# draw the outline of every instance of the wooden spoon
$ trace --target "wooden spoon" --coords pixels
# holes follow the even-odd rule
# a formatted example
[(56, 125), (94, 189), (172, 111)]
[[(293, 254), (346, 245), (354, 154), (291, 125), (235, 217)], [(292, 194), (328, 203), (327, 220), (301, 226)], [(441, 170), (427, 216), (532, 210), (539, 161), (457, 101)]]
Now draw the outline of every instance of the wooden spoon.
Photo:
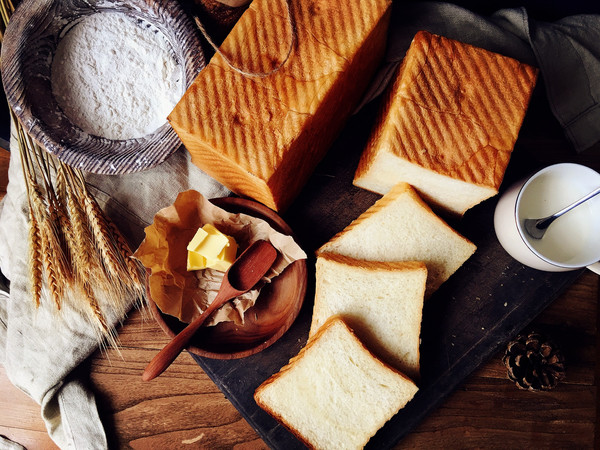
[(168, 343), (151, 361), (146, 368), (142, 376), (143, 381), (151, 380), (159, 375), (174, 361), (181, 351), (185, 348), (192, 337), (203, 323), (211, 314), (215, 310), (228, 301), (252, 289), (271, 267), (277, 256), (277, 251), (269, 241), (259, 240), (250, 245), (236, 260), (230, 267), (224, 275), (221, 286), (215, 298), (203, 313), (193, 321)]

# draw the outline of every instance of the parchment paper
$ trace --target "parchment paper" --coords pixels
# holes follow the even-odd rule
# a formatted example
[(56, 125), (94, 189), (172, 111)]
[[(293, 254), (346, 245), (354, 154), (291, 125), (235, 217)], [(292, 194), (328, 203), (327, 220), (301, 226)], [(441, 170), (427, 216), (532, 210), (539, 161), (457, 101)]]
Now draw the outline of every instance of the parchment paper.
[(227, 303), (213, 314), (205, 324), (214, 325), (223, 321), (233, 321), (238, 324), (243, 324), (245, 311), (256, 303), (262, 285), (268, 283), (294, 261), (307, 258), (305, 252), (299, 247), (291, 236), (287, 236), (274, 230), (266, 221), (244, 214), (232, 214), (214, 205), (197, 191), (189, 190), (179, 194), (174, 204), (161, 210), (155, 215), (153, 224), (145, 228), (146, 237), (134, 254), (150, 272), (148, 283), (151, 298), (162, 312), (176, 317), (183, 322), (189, 323), (202, 313), (215, 297), (219, 289), (224, 273), (213, 269), (207, 269), (196, 271), (187, 271), (187, 245), (198, 229), (207, 223), (211, 223), (221, 232), (234, 238), (238, 245), (238, 255), (255, 241), (263, 239), (271, 242), (278, 251), (278, 257), (270, 270), (254, 289)]

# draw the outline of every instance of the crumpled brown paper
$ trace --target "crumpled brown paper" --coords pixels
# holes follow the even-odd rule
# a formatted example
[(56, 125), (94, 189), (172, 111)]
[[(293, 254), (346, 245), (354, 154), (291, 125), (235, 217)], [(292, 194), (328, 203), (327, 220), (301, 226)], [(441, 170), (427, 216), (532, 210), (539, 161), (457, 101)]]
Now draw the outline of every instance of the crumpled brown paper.
[(232, 214), (214, 205), (197, 191), (189, 190), (179, 194), (174, 204), (161, 210), (155, 215), (153, 223), (145, 229), (146, 236), (134, 255), (150, 272), (148, 281), (150, 296), (162, 312), (177, 317), (181, 321), (189, 323), (202, 313), (215, 297), (219, 289), (224, 273), (211, 269), (187, 272), (187, 245), (198, 229), (207, 223), (211, 223), (223, 233), (232, 236), (238, 244), (238, 255), (254, 241), (262, 239), (270, 241), (278, 251), (278, 256), (270, 270), (259, 284), (250, 291), (225, 304), (214, 313), (206, 324), (213, 325), (223, 321), (232, 321), (243, 325), (245, 311), (254, 305), (262, 286), (281, 273), (288, 265), (297, 260), (306, 258), (306, 254), (296, 243), (293, 238), (274, 230), (266, 221), (244, 214)]

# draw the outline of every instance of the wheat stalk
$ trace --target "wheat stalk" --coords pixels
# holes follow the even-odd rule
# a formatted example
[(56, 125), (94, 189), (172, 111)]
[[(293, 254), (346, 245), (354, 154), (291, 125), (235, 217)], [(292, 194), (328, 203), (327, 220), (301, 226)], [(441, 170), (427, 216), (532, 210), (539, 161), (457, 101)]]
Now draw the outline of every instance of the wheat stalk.
[(108, 300), (117, 300), (115, 307), (119, 307), (118, 299), (123, 296), (132, 295), (139, 299), (143, 292), (144, 281), (138, 274), (140, 269), (132, 270), (135, 264), (130, 257), (132, 253), (127, 243), (118, 230), (115, 224), (106, 217), (95, 199), (88, 190), (81, 174), (75, 174), (80, 183), (77, 192), (91, 230), (92, 239), (106, 273), (112, 283), (111, 287), (112, 295), (108, 296)]
[(91, 231), (87, 224), (85, 216), (81, 206), (78, 202), (72, 187), (69, 183), (65, 183), (65, 189), (64, 194), (68, 212), (69, 221), (72, 226), (72, 235), (71, 246), (75, 271), (76, 284), (89, 310), (88, 312), (91, 320), (95, 325), (101, 335), (110, 335), (111, 333), (103, 313), (94, 294), (92, 287), (100, 276), (100, 269), (98, 260), (92, 246), (93, 240), (91, 235)]
[[(132, 297), (142, 306), (145, 292), (143, 271), (137, 262), (131, 258), (132, 251), (115, 224), (106, 217), (95, 199), (88, 189), (82, 172), (66, 165), (42, 149), (25, 131), (12, 110), (10, 111), (24, 176), (29, 210), (28, 218), (29, 272), (31, 293), (35, 306), (39, 307), (43, 300), (44, 292), (48, 293), (57, 310), (61, 310), (64, 301), (68, 301), (70, 306), (84, 313), (98, 336), (101, 346), (105, 342), (116, 347), (117, 337), (114, 328), (109, 325), (109, 317), (124, 318)], [(10, 0), (0, 0), (0, 36), (4, 38), (4, 32), (14, 8)]]
[(59, 310), (61, 306), (61, 300), (63, 292), (62, 287), (62, 281), (54, 263), (56, 254), (55, 250), (56, 242), (54, 233), (52, 229), (52, 224), (47, 214), (47, 212), (43, 203), (42, 196), (37, 186), (32, 186), (35, 187), (31, 191), (33, 210), (33, 214), (37, 221), (41, 244), (40, 251), (43, 266), (51, 298)]
[(46, 189), (46, 197), (48, 213), (49, 229), (50, 236), (52, 240), (54, 257), (60, 282), (72, 283), (73, 277), (73, 271), (71, 259), (71, 249), (69, 243), (71, 229), (64, 203), (60, 198), (50, 179), (50, 163), (48, 154), (38, 147), (36, 147), (36, 154), (42, 157), (43, 161), (37, 163), (45, 168), (43, 170)]
[[(34, 181), (27, 175), (31, 172), (30, 167), (30, 163), (27, 152), (24, 148), (24, 143), (20, 135), (20, 127), (17, 131), (19, 136), (17, 140), (22, 165), (26, 179), (26, 186), (29, 210), (28, 217), (28, 230), (29, 256), (28, 265), (30, 277), (30, 287), (34, 303), (38, 307), (40, 306), (42, 294), (43, 280), (43, 258), (41, 232), (38, 220), (34, 212), (34, 194), (31, 192), (37, 187)], [(12, 122), (16, 121), (11, 109), (10, 113)], [(1, 8), (3, 18), (5, 14), (5, 8)]]
[(131, 285), (136, 291), (138, 297), (143, 297), (145, 280), (145, 270), (139, 261), (133, 258), (133, 253), (129, 245), (113, 222), (109, 222), (109, 226), (114, 237), (117, 248), (120, 254), (125, 257), (125, 264), (129, 277), (133, 282)]
[(42, 264), (42, 256), (40, 234), (41, 234), (37, 223), (37, 219), (33, 215), (30, 208), (29, 217), (29, 233), (28, 237), (29, 245), (29, 267), (30, 281), (33, 300), (36, 306), (39, 307), (41, 300), (42, 287), (43, 283)]
[(91, 316), (94, 322), (96, 322), (98, 330), (101, 335), (112, 335), (110, 328), (102, 311), (100, 307), (97, 299), (93, 291), (91, 284), (87, 280), (83, 280), (81, 287), (86, 300), (90, 310)]
[(14, 11), (14, 6), (10, 0), (3, 0), (0, 3), (0, 15), (2, 19), (0, 30), (0, 38), (3, 39), (5, 30), (10, 18)]
[[(93, 240), (90, 228), (88, 227), (84, 212), (71, 185), (67, 184), (65, 195), (69, 221), (72, 226), (72, 236), (71, 245), (73, 257), (73, 262), (77, 271), (78, 278), (93, 277), (97, 276), (98, 269), (99, 270), (93, 249)], [(80, 272), (82, 268), (88, 268), (88, 274)]]

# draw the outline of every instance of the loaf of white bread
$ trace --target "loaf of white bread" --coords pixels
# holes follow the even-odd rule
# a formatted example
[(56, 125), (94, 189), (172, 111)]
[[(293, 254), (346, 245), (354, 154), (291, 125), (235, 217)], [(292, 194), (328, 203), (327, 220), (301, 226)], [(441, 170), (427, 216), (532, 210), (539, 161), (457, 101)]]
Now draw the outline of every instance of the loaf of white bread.
[(426, 265), (428, 274), (425, 298), (429, 297), (445, 281), (475, 252), (476, 246), (453, 229), (426, 204), (408, 183), (398, 183), (388, 192), (338, 234), (318, 249), (317, 254), (328, 253), (336, 253), (358, 259), (373, 261), (423, 261)]
[(333, 316), (308, 341), (306, 345), (288, 364), (258, 387), (254, 395), (257, 404), (283, 424), (310, 448), (327, 449), (360, 449), (394, 415), (412, 399), (418, 389), (410, 379), (381, 361), (368, 350), (341, 318)]
[(508, 57), (440, 36), (421, 31), (417, 33), (387, 93), (370, 139), (361, 157), (354, 179), (354, 185), (385, 195), (397, 182), (407, 182), (414, 187), (425, 201), (433, 207), (459, 216), (478, 203), (497, 194), (528, 106), (537, 76), (537, 69)]
[(336, 315), (340, 317), (351, 327), (362, 342), (381, 359), (402, 372), (414, 380), (418, 380), (420, 363), (419, 354), (421, 322), (427, 272), (425, 264), (421, 262), (386, 262), (358, 260), (341, 255), (321, 253), (316, 260), (316, 286), (312, 319), (309, 336), (315, 335), (323, 324), (332, 316)]
[[(362, 96), (384, 53), (392, 0), (307, 0), (290, 2), (291, 18), (286, 7), (287, 0), (254, 0), (236, 24), (208, 65), (203, 69), (167, 118), (191, 155), (193, 163), (239, 195), (252, 198), (275, 210), (284, 210), (299, 192), (334, 140)], [(293, 37), (292, 28), (296, 31), (289, 58), (285, 60)], [(236, 69), (268, 76), (252, 76), (241, 73)]]

